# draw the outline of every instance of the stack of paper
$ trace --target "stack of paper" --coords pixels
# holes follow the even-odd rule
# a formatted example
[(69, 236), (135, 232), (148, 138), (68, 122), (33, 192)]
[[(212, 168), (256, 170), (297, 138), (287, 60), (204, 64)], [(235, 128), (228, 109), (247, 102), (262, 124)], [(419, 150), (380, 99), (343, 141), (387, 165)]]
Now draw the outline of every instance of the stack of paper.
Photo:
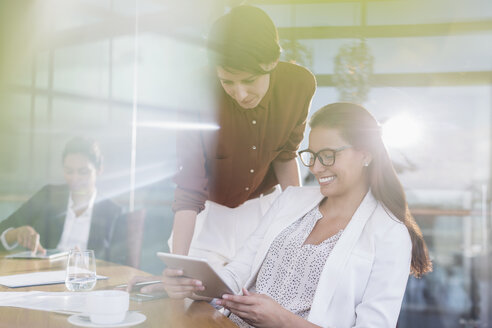
[(88, 292), (48, 292), (32, 291), (30, 292), (0, 292), (0, 306), (7, 306), (46, 311), (68, 313), (82, 313), (86, 311), (86, 301)]

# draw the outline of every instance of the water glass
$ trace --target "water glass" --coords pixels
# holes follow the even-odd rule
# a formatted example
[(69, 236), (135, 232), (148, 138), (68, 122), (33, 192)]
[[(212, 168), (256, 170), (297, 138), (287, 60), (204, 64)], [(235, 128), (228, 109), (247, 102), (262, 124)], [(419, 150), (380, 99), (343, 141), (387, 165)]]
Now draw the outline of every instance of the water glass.
[(82, 250), (72, 249), (69, 253), (66, 270), (66, 275), (65, 284), (68, 290), (73, 291), (87, 291), (92, 289), (96, 284), (97, 277), (96, 276), (96, 266), (94, 252), (93, 250)]

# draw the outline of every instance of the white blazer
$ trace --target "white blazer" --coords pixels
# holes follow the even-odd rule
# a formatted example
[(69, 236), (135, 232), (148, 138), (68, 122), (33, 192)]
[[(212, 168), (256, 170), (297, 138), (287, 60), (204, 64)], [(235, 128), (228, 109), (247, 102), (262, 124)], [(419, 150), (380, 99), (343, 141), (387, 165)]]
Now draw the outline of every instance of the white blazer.
[[(407, 228), (391, 214), (368, 192), (348, 224), (324, 265), (307, 320), (322, 327), (339, 328), (359, 327), (394, 328), (396, 325), (410, 270), (412, 244)], [(277, 199), (265, 216), (264, 221), (238, 253), (234, 260), (221, 271), (221, 275), (237, 293), (244, 287), (248, 289), (255, 283), (257, 274), (272, 243), (279, 233), (314, 207), (324, 198), (318, 187), (288, 187)]]

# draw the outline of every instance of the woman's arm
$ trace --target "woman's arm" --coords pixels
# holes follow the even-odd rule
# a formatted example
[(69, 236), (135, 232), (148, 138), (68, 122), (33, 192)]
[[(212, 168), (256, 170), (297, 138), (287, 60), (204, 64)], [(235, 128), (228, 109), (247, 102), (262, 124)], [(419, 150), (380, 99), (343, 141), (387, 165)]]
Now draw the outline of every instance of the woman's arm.
[(190, 246), (194, 232), (197, 214), (194, 210), (182, 210), (175, 213), (174, 219), (173, 230), (173, 238), (172, 251), (174, 254), (187, 255), (189, 251)]
[(267, 327), (272, 328), (276, 327), (283, 328), (318, 328), (320, 327), (298, 316), (284, 308), (269, 296), (262, 294), (252, 293), (243, 288), (243, 295), (224, 295), (222, 299), (215, 302), (223, 306), (252, 326), (257, 327)]
[[(37, 239), (39, 247), (39, 234), (32, 226), (38, 217), (40, 210), (44, 207), (49, 205), (46, 200), (46, 196), (49, 186), (45, 186), (31, 197), (28, 201), (23, 204), (12, 214), (0, 223), (0, 233), (5, 237), (0, 244), (0, 249), (3, 248), (9, 250), (20, 244), (22, 246), (34, 250)], [(41, 246), (40, 250), (45, 250)], [(10, 228), (13, 228), (8, 231), (5, 231)]]
[(189, 250), (194, 232), (196, 219), (197, 215), (205, 208), (205, 202), (208, 198), (208, 174), (206, 170), (206, 163), (205, 154), (202, 137), (199, 131), (177, 133), (177, 161), (179, 169), (173, 180), (177, 184), (175, 192), (174, 199), (172, 208), (175, 213), (173, 227), (173, 243), (171, 251), (176, 254), (187, 255)]
[(221, 276), (232, 289), (235, 293), (239, 293), (253, 273), (253, 265), (259, 249), (270, 227), (277, 217), (281, 208), (285, 205), (285, 200), (289, 198), (290, 188), (279, 195), (262, 219), (262, 220), (258, 227), (239, 250), (232, 261), (221, 270), (218, 272)]

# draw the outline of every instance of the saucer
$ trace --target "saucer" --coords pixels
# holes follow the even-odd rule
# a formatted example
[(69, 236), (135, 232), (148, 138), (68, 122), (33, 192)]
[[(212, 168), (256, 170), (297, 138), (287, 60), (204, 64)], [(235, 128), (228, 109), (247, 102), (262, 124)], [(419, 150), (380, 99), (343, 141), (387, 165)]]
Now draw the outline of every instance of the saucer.
[(126, 316), (124, 321), (118, 323), (112, 324), (96, 324), (90, 321), (89, 317), (85, 314), (81, 314), (73, 315), (68, 318), (68, 322), (74, 325), (82, 327), (124, 327), (136, 325), (141, 323), (145, 321), (147, 317), (143, 314), (138, 312), (129, 312)]

